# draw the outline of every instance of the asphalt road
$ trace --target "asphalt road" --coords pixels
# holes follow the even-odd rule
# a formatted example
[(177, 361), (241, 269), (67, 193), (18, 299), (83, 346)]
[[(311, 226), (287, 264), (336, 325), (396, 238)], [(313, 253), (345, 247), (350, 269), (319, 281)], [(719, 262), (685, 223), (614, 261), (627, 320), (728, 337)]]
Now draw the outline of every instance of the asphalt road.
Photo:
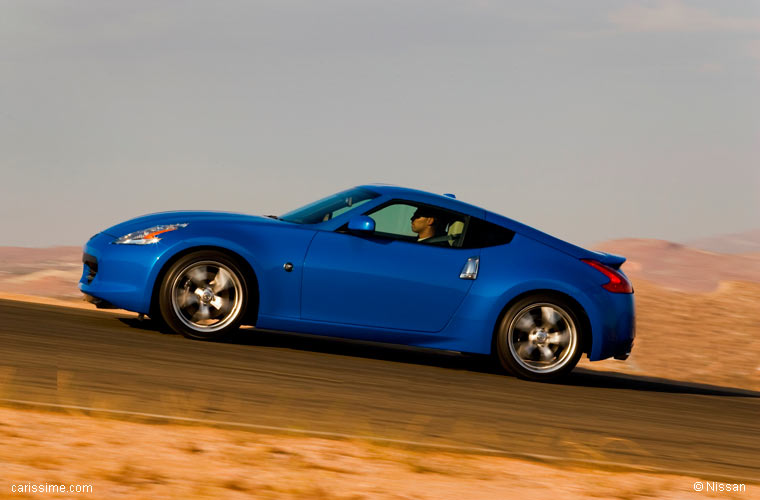
[(535, 454), (570, 459), (600, 460), (686, 472), (711, 480), (743, 478), (749, 481), (760, 479), (760, 398), (758, 393), (578, 370), (562, 383), (546, 384), (525, 382), (499, 373), (486, 358), (381, 346), (323, 338), (243, 329), (235, 343), (197, 342), (153, 329), (151, 323), (107, 313), (0, 300), (0, 398), (143, 412), (450, 445), (498, 449), (514, 455)]

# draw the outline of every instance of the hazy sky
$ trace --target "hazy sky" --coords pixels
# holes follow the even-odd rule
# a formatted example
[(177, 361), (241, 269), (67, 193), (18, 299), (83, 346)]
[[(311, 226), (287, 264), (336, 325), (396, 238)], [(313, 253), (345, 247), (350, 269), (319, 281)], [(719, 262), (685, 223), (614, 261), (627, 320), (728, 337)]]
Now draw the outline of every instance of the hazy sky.
[(760, 1), (480, 1), (362, 0), (182, 1), (0, 1), (0, 245), (81, 244), (94, 233), (126, 218), (161, 210), (204, 209), (278, 214), (343, 188), (367, 182), (383, 182), (449, 193), (582, 245), (617, 237), (653, 237), (677, 241), (760, 226)]

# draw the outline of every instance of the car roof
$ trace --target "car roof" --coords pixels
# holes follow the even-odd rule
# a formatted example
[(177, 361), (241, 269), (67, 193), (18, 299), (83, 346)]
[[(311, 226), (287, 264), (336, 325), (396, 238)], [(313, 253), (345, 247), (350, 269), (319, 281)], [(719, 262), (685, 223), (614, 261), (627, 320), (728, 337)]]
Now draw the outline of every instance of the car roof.
[(589, 258), (592, 252), (548, 234), (518, 221), (494, 212), (485, 209), (447, 196), (399, 186), (383, 184), (369, 184), (358, 186), (392, 198), (399, 198), (424, 203), (481, 218), (521, 234), (532, 239), (579, 258)]
[(483, 218), (487, 211), (482, 208), (456, 199), (448, 196), (400, 186), (385, 184), (369, 184), (358, 187), (373, 191), (381, 195), (387, 196), (391, 198), (399, 198), (432, 205), (451, 210)]

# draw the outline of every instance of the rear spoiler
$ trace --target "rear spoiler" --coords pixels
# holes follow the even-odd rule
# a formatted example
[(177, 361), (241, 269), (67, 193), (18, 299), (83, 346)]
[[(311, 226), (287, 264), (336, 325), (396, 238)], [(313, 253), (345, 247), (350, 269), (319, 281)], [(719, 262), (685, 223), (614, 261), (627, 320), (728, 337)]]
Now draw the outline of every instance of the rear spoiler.
[(593, 255), (594, 253), (593, 259), (614, 269), (619, 269), (622, 264), (626, 261), (626, 258), (621, 256), (607, 253), (592, 251)]

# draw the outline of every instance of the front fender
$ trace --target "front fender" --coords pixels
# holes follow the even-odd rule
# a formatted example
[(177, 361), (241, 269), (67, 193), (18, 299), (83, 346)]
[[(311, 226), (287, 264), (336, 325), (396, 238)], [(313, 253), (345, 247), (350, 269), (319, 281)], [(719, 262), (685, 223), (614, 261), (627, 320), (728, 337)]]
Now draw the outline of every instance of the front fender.
[(213, 227), (206, 227), (196, 224), (194, 228), (198, 234), (167, 242), (166, 246), (153, 264), (146, 284), (144, 308), (149, 308), (153, 289), (160, 274), (176, 256), (193, 248), (213, 247), (235, 253), (247, 262), (255, 274), (258, 284), (258, 312), (263, 315), (290, 318), (300, 318), (300, 291), (305, 255), (316, 232), (307, 228), (287, 225), (267, 227), (265, 231), (252, 225), (244, 226), (237, 224), (217, 224)]
[(164, 248), (162, 252), (157, 254), (148, 274), (143, 295), (142, 311), (150, 311), (153, 292), (157, 284), (157, 280), (165, 271), (170, 263), (175, 260), (177, 256), (195, 248), (213, 248), (234, 253), (244, 259), (251, 267), (258, 277), (262, 270), (262, 265), (258, 260), (247, 248), (232, 240), (218, 237), (195, 237), (174, 242), (171, 246)]

